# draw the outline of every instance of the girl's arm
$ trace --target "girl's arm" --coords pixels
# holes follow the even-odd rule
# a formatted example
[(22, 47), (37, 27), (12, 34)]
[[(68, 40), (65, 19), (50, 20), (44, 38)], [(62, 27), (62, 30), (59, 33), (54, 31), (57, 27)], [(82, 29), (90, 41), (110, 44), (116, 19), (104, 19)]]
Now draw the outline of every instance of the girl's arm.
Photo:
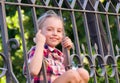
[(37, 76), (39, 74), (42, 64), (43, 57), (43, 53), (45, 41), (46, 40), (44, 36), (41, 34), (41, 30), (39, 30), (36, 35), (35, 41), (36, 45), (36, 49), (35, 50), (34, 55), (31, 60), (29, 64), (30, 73), (34, 76)]

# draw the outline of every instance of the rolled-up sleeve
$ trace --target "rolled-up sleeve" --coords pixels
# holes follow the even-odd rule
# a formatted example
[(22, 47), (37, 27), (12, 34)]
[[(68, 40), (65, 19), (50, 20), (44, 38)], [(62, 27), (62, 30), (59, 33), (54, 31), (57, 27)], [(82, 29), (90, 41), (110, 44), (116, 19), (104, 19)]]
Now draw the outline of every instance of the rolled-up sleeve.
[[(28, 64), (30, 63), (35, 51), (35, 46), (31, 48), (27, 54), (28, 58), (28, 62), (27, 60)], [(27, 73), (26, 69), (26, 65), (24, 61), (23, 70), (23, 75), (25, 75), (25, 78)]]

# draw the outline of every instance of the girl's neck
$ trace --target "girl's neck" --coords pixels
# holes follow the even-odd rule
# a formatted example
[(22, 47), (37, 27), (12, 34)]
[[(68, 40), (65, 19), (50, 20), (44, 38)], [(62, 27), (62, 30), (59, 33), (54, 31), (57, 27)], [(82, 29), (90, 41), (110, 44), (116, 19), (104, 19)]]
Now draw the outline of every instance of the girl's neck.
[(50, 50), (52, 51), (56, 48), (54, 47), (49, 46), (51, 45), (46, 44), (44, 45)]
[(49, 46), (48, 45), (48, 49), (51, 51), (52, 51), (56, 48), (55, 47), (53, 48)]

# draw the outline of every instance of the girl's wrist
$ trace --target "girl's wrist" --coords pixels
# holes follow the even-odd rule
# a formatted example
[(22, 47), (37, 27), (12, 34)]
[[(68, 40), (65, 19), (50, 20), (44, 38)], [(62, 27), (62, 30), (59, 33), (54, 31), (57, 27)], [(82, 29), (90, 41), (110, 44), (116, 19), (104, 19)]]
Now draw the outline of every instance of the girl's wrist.
[(38, 42), (37, 41), (36, 46), (41, 46), (39, 47), (43, 46), (43, 48), (45, 43), (43, 42)]

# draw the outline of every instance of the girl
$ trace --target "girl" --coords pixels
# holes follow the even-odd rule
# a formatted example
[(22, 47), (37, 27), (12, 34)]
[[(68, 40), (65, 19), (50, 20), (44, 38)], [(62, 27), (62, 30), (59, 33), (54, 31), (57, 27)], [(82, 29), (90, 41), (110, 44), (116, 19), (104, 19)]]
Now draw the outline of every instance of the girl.
[[(73, 70), (71, 69), (67, 71), (65, 69), (65, 64), (64, 66), (66, 60), (65, 59), (67, 58), (64, 58), (65, 56), (61, 51), (56, 48), (57, 45), (61, 43), (63, 47), (68, 49), (69, 50), (71, 49), (72, 45), (72, 40), (71, 42), (70, 38), (66, 37), (63, 36), (64, 30), (64, 26), (62, 18), (55, 13), (54, 11), (50, 10), (48, 11), (38, 19), (38, 22), (39, 30), (36, 35), (35, 40), (36, 46), (32, 47), (28, 54), (29, 60), (28, 60), (30, 72), (32, 76), (32, 82), (35, 83), (43, 83), (43, 76), (42, 74), (38, 75), (40, 71), (40, 73), (42, 73), (41, 69), (42, 65), (42, 62), (43, 58), (44, 58), (46, 66), (47, 75), (48, 83), (88, 83), (89, 78), (89, 74), (88, 73), (85, 69), (81, 68), (76, 69), (78, 70)], [(25, 71), (25, 68), (24, 69)]]

